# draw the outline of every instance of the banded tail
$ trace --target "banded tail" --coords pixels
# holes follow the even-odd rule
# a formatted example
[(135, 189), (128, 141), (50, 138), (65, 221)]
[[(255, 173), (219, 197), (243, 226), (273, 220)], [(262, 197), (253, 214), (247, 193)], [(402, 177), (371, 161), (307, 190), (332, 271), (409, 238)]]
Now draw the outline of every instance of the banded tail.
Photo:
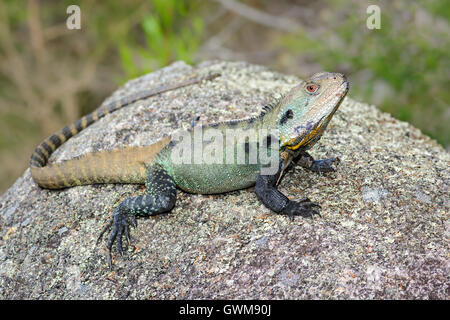
[[(63, 183), (60, 181), (51, 181), (50, 172), (60, 176), (59, 170), (63, 170), (63, 164), (46, 167), (49, 158), (56, 149), (69, 139), (102, 117), (136, 101), (168, 91), (201, 82), (201, 81), (214, 79), (221, 74), (211, 74), (203, 77), (194, 77), (178, 83), (163, 85), (150, 89), (142, 91), (132, 95), (123, 98), (115, 102), (110, 103), (100, 107), (91, 113), (77, 120), (72, 124), (63, 128), (63, 129), (45, 139), (35, 150), (31, 156), (30, 163), (33, 178), (41, 187), (48, 188), (63, 188), (68, 186), (77, 185), (70, 183)], [(77, 166), (82, 166), (80, 161), (89, 161), (81, 157), (70, 162), (69, 161), (63, 162), (67, 165), (71, 165), (77, 163)], [(98, 182), (90, 182), (93, 183), (100, 183)], [(46, 170), (42, 169), (49, 168)]]

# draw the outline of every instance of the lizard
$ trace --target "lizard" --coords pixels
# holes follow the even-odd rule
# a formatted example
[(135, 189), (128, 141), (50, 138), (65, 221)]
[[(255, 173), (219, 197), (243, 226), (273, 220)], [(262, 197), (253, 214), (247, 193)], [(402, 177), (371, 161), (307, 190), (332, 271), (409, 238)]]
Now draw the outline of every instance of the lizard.
[[(339, 73), (320, 72), (294, 86), (284, 95), (263, 107), (259, 115), (214, 123), (197, 125), (198, 116), (188, 129), (182, 130), (183, 142), (174, 134), (165, 137), (150, 145), (135, 147), (128, 146), (114, 149), (97, 151), (57, 163), (47, 164), (50, 155), (65, 141), (105, 115), (142, 98), (214, 78), (214, 75), (140, 93), (106, 105), (85, 116), (44, 140), (32, 154), (30, 163), (32, 178), (41, 188), (58, 189), (81, 185), (105, 183), (124, 183), (145, 184), (146, 190), (144, 194), (122, 200), (113, 210), (111, 218), (101, 231), (97, 243), (106, 231), (111, 230), (107, 241), (108, 263), (112, 269), (112, 248), (115, 242), (118, 252), (123, 255), (123, 237), (130, 243), (130, 227), (137, 227), (137, 217), (147, 217), (171, 211), (175, 206), (178, 188), (188, 193), (207, 194), (218, 194), (254, 186), (257, 198), (273, 212), (288, 216), (292, 221), (295, 216), (312, 217), (320, 214), (320, 206), (306, 197), (296, 200), (291, 200), (278, 190), (278, 183), (286, 171), (295, 164), (317, 173), (335, 171), (333, 164), (338, 163), (340, 158), (316, 160), (307, 152), (321, 137), (328, 124), (349, 90), (349, 83), (344, 75)], [(236, 160), (238, 150), (244, 149), (245, 160), (241, 163), (231, 162), (206, 163), (201, 161), (197, 163), (183, 163), (175, 160), (174, 153), (179, 151), (181, 146), (195, 147), (195, 142), (206, 149), (215, 139), (196, 141), (194, 136), (199, 129), (201, 133), (211, 130), (224, 135), (230, 130), (240, 130), (244, 135), (252, 130), (271, 132), (258, 141), (247, 137), (231, 147), (232, 158)], [(275, 161), (275, 170), (267, 170), (272, 163), (263, 162), (260, 158), (250, 162), (250, 150), (265, 150)], [(223, 142), (215, 152), (225, 148)], [(186, 152), (191, 161), (193, 156)]]

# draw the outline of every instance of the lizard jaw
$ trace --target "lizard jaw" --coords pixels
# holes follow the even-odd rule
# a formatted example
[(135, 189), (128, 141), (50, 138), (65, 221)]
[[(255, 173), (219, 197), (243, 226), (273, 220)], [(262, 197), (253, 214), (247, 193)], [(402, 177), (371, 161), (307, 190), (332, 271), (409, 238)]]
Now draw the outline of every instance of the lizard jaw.
[(287, 145), (286, 147), (291, 150), (296, 150), (302, 146), (308, 145), (308, 143), (319, 133), (323, 131), (321, 130), (324, 124), (325, 123), (321, 121), (319, 126), (318, 126), (310, 132), (309, 133), (309, 134), (302, 139), (301, 139), (299, 143), (292, 145)]

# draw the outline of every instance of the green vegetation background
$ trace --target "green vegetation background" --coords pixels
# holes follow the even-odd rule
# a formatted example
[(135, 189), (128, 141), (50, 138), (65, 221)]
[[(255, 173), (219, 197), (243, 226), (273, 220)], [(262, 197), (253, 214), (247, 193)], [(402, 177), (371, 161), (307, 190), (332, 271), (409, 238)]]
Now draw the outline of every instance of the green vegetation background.
[[(395, 1), (338, 1), (250, 0), (246, 1), (154, 0), (106, 1), (17, 1), (8, 0), (0, 2), (0, 194), (27, 168), (29, 155), (42, 139), (97, 107), (112, 91), (127, 80), (157, 69), (177, 60), (193, 63), (208, 59), (244, 60), (265, 65), (273, 69), (303, 77), (321, 70), (340, 71), (348, 75), (351, 82), (350, 97), (374, 104), (398, 118), (413, 124), (449, 149), (450, 144), (449, 27), (450, 7), (447, 0)], [(82, 18), (81, 30), (67, 30), (66, 25), (66, 8), (72, 4), (80, 5)], [(369, 30), (366, 26), (366, 9), (372, 3), (381, 7), (381, 30)]]

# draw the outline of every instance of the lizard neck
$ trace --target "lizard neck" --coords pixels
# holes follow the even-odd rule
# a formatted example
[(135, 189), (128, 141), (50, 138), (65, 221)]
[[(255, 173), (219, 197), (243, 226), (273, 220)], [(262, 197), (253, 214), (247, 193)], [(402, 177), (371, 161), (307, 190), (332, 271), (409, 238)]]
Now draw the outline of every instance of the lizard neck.
[(289, 94), (284, 95), (277, 99), (275, 99), (268, 105), (264, 106), (259, 116), (257, 117), (259, 120), (258, 124), (261, 129), (273, 130), (278, 129), (278, 121), (280, 110), (282, 109), (284, 102)]

